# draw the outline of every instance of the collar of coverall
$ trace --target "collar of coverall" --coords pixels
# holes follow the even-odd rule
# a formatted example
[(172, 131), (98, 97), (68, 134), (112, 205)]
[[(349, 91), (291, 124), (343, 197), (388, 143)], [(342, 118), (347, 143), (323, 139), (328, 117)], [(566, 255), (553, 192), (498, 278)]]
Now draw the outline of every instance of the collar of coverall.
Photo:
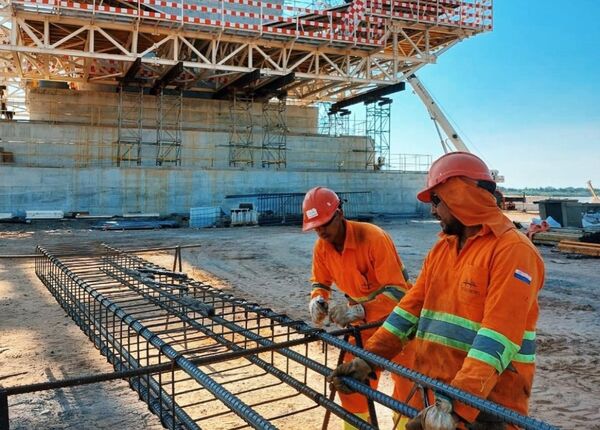
[[(344, 221), (346, 231), (345, 232), (344, 247), (342, 252), (347, 249), (355, 249), (357, 245), (356, 244), (355, 236), (353, 230), (353, 226), (351, 222), (343, 217), (343, 223)], [(333, 245), (330, 243), (321, 239), (320, 240), (327, 246), (333, 249), (335, 249)]]
[(441, 198), (450, 211), (453, 216), (466, 226), (472, 226), (479, 225), (486, 226), (497, 237), (509, 230), (514, 229), (513, 223), (505, 216), (497, 205), (495, 197), (488, 191), (478, 186), (476, 182), (467, 178), (459, 177), (452, 177), (445, 182), (439, 185), (434, 188), (435, 193)]

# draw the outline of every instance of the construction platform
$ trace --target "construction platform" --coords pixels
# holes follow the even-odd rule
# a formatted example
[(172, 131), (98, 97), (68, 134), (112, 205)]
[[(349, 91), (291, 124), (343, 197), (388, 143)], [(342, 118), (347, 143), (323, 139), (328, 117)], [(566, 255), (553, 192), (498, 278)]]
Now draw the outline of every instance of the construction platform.
[(0, 48), (0, 67), (3, 79), (14, 82), (41, 81), (63, 81), (79, 90), (101, 85), (141, 84), (155, 92), (162, 87), (184, 88), (210, 98), (223, 98), (233, 88), (251, 84), (257, 96), (285, 87), (289, 99), (304, 104), (327, 101), (340, 101), (365, 91), (397, 84), (424, 65), (434, 63), (438, 55), (461, 40), (492, 29), (492, 0), (413, 0), (401, 1), (375, 0), (344, 2), (321, 2), (318, 8), (311, 3), (243, 0), (180, 1), (148, 0), (126, 1), (6, 0), (0, 6), (1, 39)]

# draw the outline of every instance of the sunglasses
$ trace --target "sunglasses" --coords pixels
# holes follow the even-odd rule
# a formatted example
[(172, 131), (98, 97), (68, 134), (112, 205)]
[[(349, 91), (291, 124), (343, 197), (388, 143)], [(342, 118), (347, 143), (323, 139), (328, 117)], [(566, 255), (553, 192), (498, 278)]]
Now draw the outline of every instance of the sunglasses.
[(441, 200), (436, 194), (432, 193), (430, 197), (431, 203), (434, 207), (437, 207), (441, 202)]

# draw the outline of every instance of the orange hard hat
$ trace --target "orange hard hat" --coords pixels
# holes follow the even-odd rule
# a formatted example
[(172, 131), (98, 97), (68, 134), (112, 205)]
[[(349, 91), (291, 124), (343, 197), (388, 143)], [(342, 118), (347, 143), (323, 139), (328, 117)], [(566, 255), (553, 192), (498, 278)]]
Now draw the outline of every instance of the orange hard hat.
[(431, 202), (431, 192), (434, 187), (453, 177), (462, 176), (478, 181), (480, 180), (494, 182), (488, 167), (480, 158), (470, 153), (464, 152), (451, 152), (442, 156), (433, 162), (428, 172), (426, 188), (421, 191), (417, 194), (417, 198), (421, 201), (427, 203)]
[(306, 194), (304, 199), (302, 208), (303, 214), (303, 225), (302, 230), (307, 231), (325, 224), (331, 220), (335, 214), (336, 210), (340, 207), (340, 199), (336, 193), (330, 189), (323, 187), (316, 187), (309, 190)]

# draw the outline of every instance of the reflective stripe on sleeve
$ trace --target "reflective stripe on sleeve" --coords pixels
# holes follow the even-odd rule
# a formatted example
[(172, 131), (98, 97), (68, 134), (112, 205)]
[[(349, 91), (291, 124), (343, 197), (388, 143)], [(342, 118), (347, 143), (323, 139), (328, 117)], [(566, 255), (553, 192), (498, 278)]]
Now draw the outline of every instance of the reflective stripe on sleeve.
[(520, 349), (513, 359), (513, 361), (523, 363), (534, 363), (536, 358), (535, 351), (536, 353), (536, 333), (533, 331), (526, 331), (524, 335), (522, 344)]
[(512, 342), (505, 336), (498, 332), (487, 328), (481, 328), (476, 335), (471, 348), (468, 354), (469, 357), (477, 359), (486, 363), (495, 368), (500, 374), (507, 368), (519, 349), (519, 345)]
[(396, 306), (385, 321), (382, 328), (384, 328), (396, 336), (402, 339), (407, 339), (412, 334), (419, 319), (419, 318), (407, 312), (400, 307)]

